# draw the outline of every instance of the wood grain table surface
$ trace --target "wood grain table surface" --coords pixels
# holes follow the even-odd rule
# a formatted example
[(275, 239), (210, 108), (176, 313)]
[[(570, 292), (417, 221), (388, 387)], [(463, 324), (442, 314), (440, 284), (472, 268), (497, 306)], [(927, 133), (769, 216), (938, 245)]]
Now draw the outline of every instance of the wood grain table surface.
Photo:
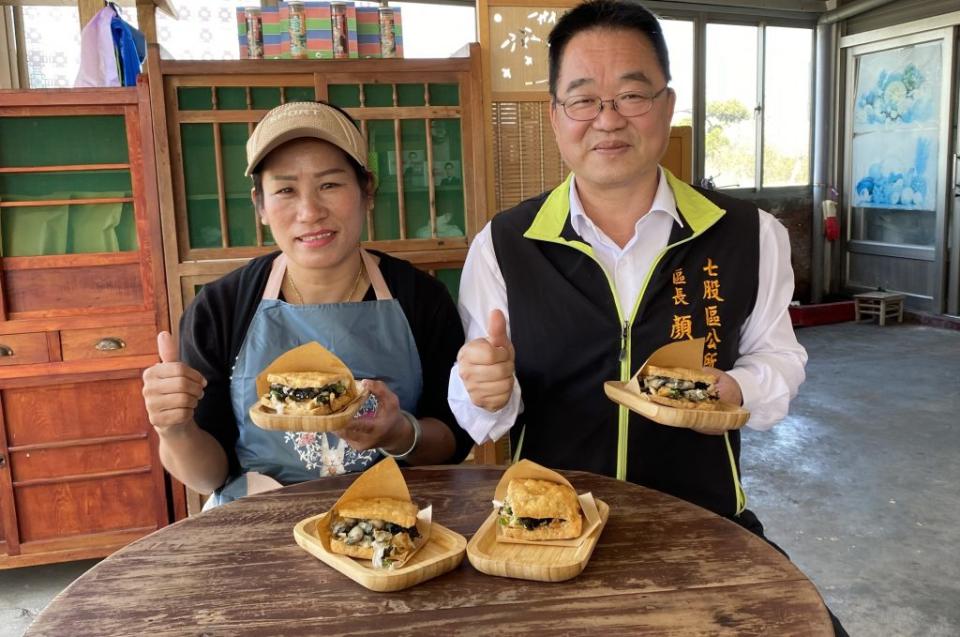
[[(178, 636), (375, 634), (380, 635), (539, 635), (833, 635), (822, 597), (799, 569), (759, 538), (731, 522), (698, 507), (650, 489), (588, 473), (562, 472), (580, 492), (591, 491), (611, 507), (610, 519), (583, 574), (563, 583), (545, 583), (487, 576), (473, 569), (466, 558), (457, 569), (404, 591), (386, 594), (368, 591), (302, 550), (293, 540), (292, 529), (299, 520), (328, 510), (356, 475), (332, 477), (252, 496), (176, 523), (129, 545), (92, 568), (52, 601), (27, 631), (27, 636)], [(433, 503), (434, 520), (469, 538), (490, 513), (492, 494), (504, 468), (483, 465), (404, 469), (410, 493), (418, 504)]]

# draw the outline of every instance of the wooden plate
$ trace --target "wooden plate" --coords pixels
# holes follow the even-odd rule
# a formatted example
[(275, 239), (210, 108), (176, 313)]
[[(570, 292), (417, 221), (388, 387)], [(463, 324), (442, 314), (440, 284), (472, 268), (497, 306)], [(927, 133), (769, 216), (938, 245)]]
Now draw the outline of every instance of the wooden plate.
[(603, 389), (610, 399), (655, 422), (665, 425), (684, 428), (692, 428), (704, 433), (719, 434), (742, 427), (749, 418), (749, 410), (719, 402), (717, 410), (682, 409), (659, 404), (643, 398), (626, 387), (626, 383), (615, 381), (606, 381)]
[(281, 415), (258, 402), (249, 408), (249, 415), (253, 423), (263, 429), (294, 432), (327, 432), (342, 429), (353, 419), (368, 396), (369, 392), (361, 390), (359, 383), (357, 383), (358, 396), (340, 411), (329, 415)]
[(400, 568), (394, 570), (374, 569), (370, 560), (361, 560), (330, 552), (323, 545), (317, 533), (317, 527), (329, 513), (324, 513), (301, 521), (294, 527), (294, 536), (299, 546), (331, 567), (368, 589), (379, 592), (390, 592), (405, 589), (454, 569), (459, 565), (464, 556), (466, 541), (464, 537), (434, 522), (431, 526), (429, 540)]
[(496, 537), (497, 512), (493, 511), (467, 544), (466, 550), (469, 561), (478, 571), (490, 575), (538, 581), (557, 582), (573, 578), (583, 571), (590, 558), (609, 516), (609, 506), (599, 499), (595, 499), (601, 520), (600, 524), (581, 545), (576, 547), (552, 546), (537, 544), (521, 544), (497, 542)]

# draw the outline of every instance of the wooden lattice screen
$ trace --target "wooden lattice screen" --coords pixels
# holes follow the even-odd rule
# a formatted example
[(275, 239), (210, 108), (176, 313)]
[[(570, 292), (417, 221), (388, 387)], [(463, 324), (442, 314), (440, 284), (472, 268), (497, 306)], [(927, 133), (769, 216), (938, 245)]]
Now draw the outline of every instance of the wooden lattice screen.
[(492, 106), (492, 124), (495, 134), (493, 142), (495, 201), (495, 207), (499, 210), (505, 209), (523, 200), (553, 187), (563, 179), (568, 171), (559, 153), (549, 122), (549, 102), (494, 102)]
[(271, 107), (291, 101), (323, 99), (342, 107), (356, 120), (368, 142), (368, 159), (379, 184), (374, 209), (367, 217), (364, 230), (365, 245), (403, 257), (444, 280), (455, 297), (469, 239), (479, 230), (487, 211), (482, 137), (479, 50), (474, 44), (469, 57), (434, 60), (379, 60), (184, 62), (154, 60), (150, 69), (152, 100), (157, 115), (161, 160), (159, 178), (172, 323), (176, 325), (182, 310), (202, 284), (225, 274), (251, 258), (276, 249), (267, 228), (259, 224), (250, 198), (250, 180), (244, 176), (246, 141), (255, 124)]

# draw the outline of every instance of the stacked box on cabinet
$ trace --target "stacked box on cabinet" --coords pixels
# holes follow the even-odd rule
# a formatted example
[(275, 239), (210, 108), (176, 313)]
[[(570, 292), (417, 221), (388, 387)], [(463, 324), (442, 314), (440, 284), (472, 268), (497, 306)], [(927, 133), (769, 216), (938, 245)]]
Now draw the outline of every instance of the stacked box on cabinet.
[(307, 38), (308, 58), (327, 59), (333, 57), (330, 2), (306, 2), (305, 7), (307, 27)]
[(283, 36), (286, 30), (285, 25), (281, 24), (279, 7), (275, 6), (273, 7), (263, 7), (262, 12), (262, 22), (264, 46), (264, 58), (271, 59), (277, 59), (282, 57), (283, 49)]
[[(313, 2), (303, 2), (306, 17), (307, 35), (307, 59), (328, 59), (333, 58), (333, 49), (331, 15), (331, 2)], [(279, 12), (282, 36), (282, 44), (280, 57), (286, 59), (291, 58), (290, 36), (289, 29), (289, 4), (285, 2), (279, 2)], [(356, 8), (352, 2), (347, 2), (346, 7), (346, 20), (348, 32), (348, 57), (357, 58), (356, 21)]]
[[(349, 58), (382, 58), (381, 53), (379, 7), (358, 7), (352, 2), (345, 3)], [(329, 2), (303, 2), (307, 19), (307, 46), (309, 59), (329, 59), (333, 57), (331, 11)], [(264, 57), (268, 59), (290, 59), (289, 6), (282, 1), (278, 6), (263, 9)], [(237, 9), (238, 37), (241, 58), (248, 58), (248, 47), (245, 11), (242, 7)], [(396, 47), (396, 57), (403, 58), (402, 12), (400, 7), (392, 7), (394, 14), (394, 28)]]
[[(263, 40), (263, 58), (268, 59), (277, 59), (282, 58), (284, 37), (288, 40), (289, 36), (286, 32), (286, 24), (281, 24), (280, 13), (280, 7), (265, 7), (261, 9), (261, 17)], [(245, 59), (249, 57), (248, 37), (245, 7), (241, 6), (236, 8), (239, 49), (239, 59)], [(286, 50), (289, 51), (289, 43)]]
[[(357, 46), (359, 57), (364, 58), (382, 58), (381, 51), (379, 7), (356, 7), (356, 18)], [(403, 58), (403, 46), (401, 12), (401, 7), (391, 7), (394, 14), (394, 28), (396, 51), (396, 57)]]
[(240, 59), (245, 59), (249, 57), (249, 53), (247, 36), (246, 11), (245, 7), (240, 6), (236, 8), (237, 26), (239, 49), (239, 55)]
[[(380, 57), (379, 28), (379, 16), (377, 7), (357, 7), (353, 2), (345, 2), (348, 58), (371, 57)], [(333, 57), (331, 10), (331, 2), (304, 2), (307, 26), (307, 59), (329, 59)], [(264, 59), (291, 59), (289, 25), (289, 4), (281, 1), (278, 6), (262, 8)], [(243, 60), (248, 57), (247, 27), (244, 6), (236, 9), (240, 56)], [(399, 8), (394, 8), (397, 57), (402, 57), (402, 28)], [(361, 13), (365, 26), (360, 30)], [(364, 35), (361, 46), (360, 32)]]
[[(333, 57), (330, 2), (303, 2), (306, 19), (307, 41), (307, 59), (329, 59)], [(278, 6), (279, 10), (281, 29), (281, 53), (279, 57), (286, 59), (292, 58), (291, 53), (289, 23), (289, 4), (281, 1)]]

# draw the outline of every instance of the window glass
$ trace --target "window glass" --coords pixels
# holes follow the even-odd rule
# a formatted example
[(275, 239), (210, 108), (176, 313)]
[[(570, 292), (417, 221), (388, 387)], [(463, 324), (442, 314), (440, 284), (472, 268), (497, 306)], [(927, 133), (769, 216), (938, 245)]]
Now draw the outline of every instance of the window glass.
[(763, 187), (774, 186), (805, 185), (810, 183), (810, 141), (812, 98), (811, 91), (813, 56), (813, 33), (811, 29), (801, 28), (766, 27), (765, 46)]
[(706, 105), (704, 138), (705, 160), (705, 176), (712, 180), (717, 188), (755, 188), (756, 158), (756, 107), (758, 103), (757, 88), (757, 54), (758, 26), (708, 24), (706, 51)]
[(66, 88), (73, 87), (79, 68), (79, 47), (80, 37), (79, 14), (76, 6), (52, 7), (26, 6), (22, 8), (24, 23), (24, 38), (29, 88)]
[(693, 119), (693, 66), (694, 28), (693, 21), (662, 19), (661, 23), (668, 48), (671, 76), (671, 84), (677, 96), (672, 125), (677, 126), (691, 126)]
[(871, 241), (889, 244), (933, 247), (936, 236), (936, 211), (928, 210), (905, 210), (861, 207), (853, 207), (851, 236), (853, 240)]

